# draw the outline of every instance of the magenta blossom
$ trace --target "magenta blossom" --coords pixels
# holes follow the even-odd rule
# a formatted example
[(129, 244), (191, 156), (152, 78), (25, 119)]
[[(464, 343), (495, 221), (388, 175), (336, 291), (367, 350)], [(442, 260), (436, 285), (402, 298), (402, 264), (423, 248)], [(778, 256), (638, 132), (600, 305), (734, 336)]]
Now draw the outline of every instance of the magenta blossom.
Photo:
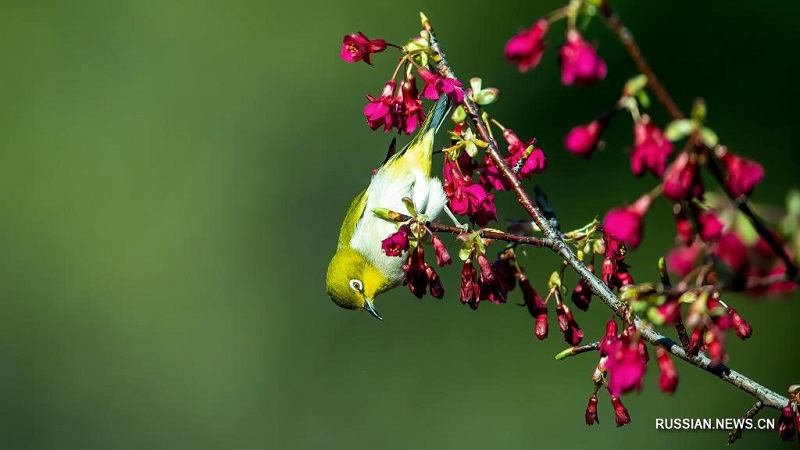
[(695, 242), (690, 246), (679, 246), (671, 250), (666, 257), (666, 264), (669, 271), (674, 273), (680, 277), (683, 277), (690, 273), (695, 266), (695, 263), (700, 255), (701, 248), (701, 244)]
[(564, 144), (567, 150), (574, 154), (585, 156), (589, 156), (599, 145), (601, 136), (608, 122), (607, 119), (600, 119), (592, 121), (588, 124), (574, 127), (570, 131), (565, 137)]
[(611, 401), (615, 411), (615, 419), (618, 428), (626, 425), (630, 423), (631, 419), (629, 414), (625, 407), (622, 403), (620, 398), (612, 394)]
[(409, 239), (410, 229), (408, 225), (404, 224), (394, 233), (382, 241), (382, 245), (381, 246), (384, 253), (388, 256), (401, 256), (403, 252), (409, 249)]
[(566, 38), (566, 43), (560, 48), (561, 76), (563, 85), (570, 85), (575, 84), (579, 86), (587, 86), (592, 85), (605, 78), (607, 72), (607, 68), (605, 63), (598, 55), (593, 45), (586, 43), (579, 32), (574, 29), (569, 29)]
[(634, 204), (624, 208), (614, 209), (608, 212), (603, 221), (603, 226), (606, 233), (616, 240), (623, 242), (632, 249), (635, 249), (641, 242), (643, 231), (643, 217), (649, 208), (651, 201), (649, 195), (645, 194), (637, 200)]
[(419, 67), (418, 73), (426, 83), (422, 93), (424, 97), (430, 100), (437, 100), (441, 94), (447, 95), (454, 103), (459, 104), (463, 101), (464, 93), (461, 82), (454, 78), (444, 78), (438, 73), (433, 72), (423, 67)]
[[(519, 179), (527, 179), (533, 174), (542, 174), (547, 167), (547, 160), (542, 149), (533, 148), (530, 153), (526, 155), (528, 148), (533, 146), (536, 140), (532, 139), (526, 144), (524, 141), (520, 140), (513, 130), (504, 128), (503, 133), (504, 138), (508, 144), (509, 155), (503, 158), (507, 164), (511, 169), (515, 169), (521, 163), (517, 175)], [(485, 166), (480, 175), (480, 181), (487, 189), (506, 190), (510, 190), (511, 186), (491, 159), (487, 156), (485, 159)]]
[(530, 314), (535, 320), (534, 329), (534, 333), (537, 338), (541, 340), (546, 338), (548, 334), (547, 306), (538, 293), (532, 286), (528, 278), (525, 274), (520, 274), (519, 280), (520, 290), (522, 291), (525, 304)]
[(673, 147), (670, 141), (666, 139), (662, 132), (648, 116), (644, 115), (634, 126), (634, 148), (631, 158), (631, 168), (633, 173), (637, 176), (641, 176), (647, 169), (656, 176), (660, 177), (664, 174), (668, 157), (673, 151)]
[(699, 233), (701, 240), (707, 243), (712, 242), (718, 239), (722, 233), (724, 227), (723, 223), (715, 213), (711, 211), (703, 211), (698, 214), (697, 218), (699, 229)]
[(382, 39), (369, 40), (361, 31), (356, 34), (344, 35), (340, 57), (348, 62), (356, 62), (362, 60), (371, 66), (370, 55), (373, 53), (377, 53), (386, 49), (386, 41)]
[(641, 390), (641, 384), (646, 368), (646, 355), (642, 351), (639, 344), (639, 340), (635, 340), (627, 337), (623, 334), (623, 339), (619, 340), (608, 352), (608, 358), (606, 362), (606, 366), (608, 373), (608, 386), (609, 390), (613, 396), (618, 396), (633, 389)]
[(471, 309), (476, 310), (478, 307), (480, 301), (479, 296), (480, 289), (478, 283), (477, 272), (473, 265), (471, 257), (465, 261), (461, 273), (461, 278), (460, 297), (462, 304), (469, 304)]
[(593, 394), (590, 398), (585, 414), (585, 421), (587, 425), (592, 425), (599, 422), (597, 411), (597, 406), (598, 400), (596, 394)]
[(462, 174), (459, 169), (458, 164), (447, 158), (443, 170), (443, 186), (452, 211), (457, 214), (468, 215), (478, 226), (485, 226), (489, 221), (497, 219), (493, 194), (487, 193), (482, 185), (474, 183), (472, 179)]
[(507, 60), (517, 63), (518, 68), (521, 72), (525, 72), (532, 68), (536, 67), (540, 61), (545, 48), (544, 38), (548, 28), (548, 23), (546, 19), (539, 19), (530, 29), (522, 31), (508, 41), (505, 47), (505, 56)]
[(565, 341), (570, 345), (575, 346), (581, 342), (584, 334), (575, 320), (568, 306), (562, 303), (556, 306), (556, 313), (559, 326), (564, 336)]
[(407, 134), (412, 134), (425, 119), (425, 114), (422, 102), (419, 97), (414, 76), (410, 76), (405, 79), (401, 85), (401, 91), (397, 96), (393, 105), (393, 125), (399, 130)]
[(393, 93), (396, 86), (394, 80), (386, 82), (379, 98), (375, 99), (372, 95), (367, 95), (369, 102), (364, 109), (364, 113), (367, 119), (368, 124), (371, 129), (375, 130), (381, 126), (384, 126), (384, 132), (391, 129), (394, 121), (392, 111), (393, 111), (394, 99)]
[(679, 201), (700, 196), (703, 192), (703, 188), (702, 183), (696, 171), (696, 162), (685, 152), (681, 152), (666, 170), (664, 174), (664, 179), (663, 192), (665, 197), (674, 201)]
[(740, 274), (746, 269), (748, 261), (747, 249), (740, 237), (733, 232), (726, 232), (720, 236), (715, 246), (714, 251), (715, 255), (723, 262), (732, 268), (735, 273)]
[(662, 391), (667, 394), (672, 394), (675, 392), (678, 382), (678, 375), (673, 362), (669, 355), (669, 353), (661, 347), (657, 347), (657, 358), (660, 372), (659, 381), (659, 386)]
[(721, 157), (722, 162), (727, 169), (726, 185), (733, 197), (748, 196), (752, 193), (756, 185), (760, 183), (764, 176), (764, 171), (762, 165), (752, 160), (736, 155), (727, 150)]

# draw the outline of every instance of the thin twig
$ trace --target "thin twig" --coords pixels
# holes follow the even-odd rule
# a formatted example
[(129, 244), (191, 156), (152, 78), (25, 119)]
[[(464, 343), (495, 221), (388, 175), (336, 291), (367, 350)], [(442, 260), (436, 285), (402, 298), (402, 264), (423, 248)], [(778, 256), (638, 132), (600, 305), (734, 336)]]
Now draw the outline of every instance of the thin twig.
[(598, 342), (591, 343), (578, 346), (574, 346), (559, 352), (554, 359), (559, 360), (564, 359), (568, 357), (573, 356), (591, 351), (598, 351), (600, 344), (599, 340)]
[[(751, 419), (765, 406), (761, 401), (757, 401), (744, 415), (741, 419), (747, 420)], [(742, 436), (743, 428), (741, 425), (739, 425), (729, 432), (728, 440), (727, 442), (729, 445), (733, 443), (737, 440)]]
[[(478, 108), (469, 97), (464, 97), (463, 105), (482, 140), (488, 143), (486, 150), (487, 154), (510, 184), (519, 201), (548, 240), (546, 246), (558, 254), (590, 287), (593, 292), (610, 308), (617, 314), (622, 314), (624, 306), (604, 283), (599, 279), (579, 260), (535, 204), (531, 200), (519, 181), (499, 153), (496, 141), (490, 135), (478, 113)], [(641, 330), (641, 338), (653, 345), (661, 345), (670, 353), (678, 358), (719, 377), (729, 383), (746, 392), (770, 407), (779, 409), (789, 402), (786, 398), (722, 364), (714, 365), (710, 359), (703, 355), (689, 356), (681, 346), (670, 339), (642, 323), (636, 318), (637, 329)], [(424, 29), (429, 33), (430, 48), (433, 52), (433, 58), (442, 76), (456, 78), (453, 71), (447, 62), (429, 20), (422, 15)]]

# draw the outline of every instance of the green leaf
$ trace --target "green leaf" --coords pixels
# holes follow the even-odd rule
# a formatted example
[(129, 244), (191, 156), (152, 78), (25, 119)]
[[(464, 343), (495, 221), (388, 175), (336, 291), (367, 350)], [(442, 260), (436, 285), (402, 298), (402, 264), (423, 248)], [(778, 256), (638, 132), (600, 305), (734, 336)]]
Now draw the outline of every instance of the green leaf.
[(643, 74), (639, 74), (629, 79), (624, 86), (623, 91), (624, 95), (631, 96), (637, 96), (646, 86), (648, 81), (647, 76)]
[(487, 88), (473, 93), (473, 98), (476, 103), (483, 106), (488, 105), (495, 102), (499, 95), (499, 90), (495, 88)]
[(640, 104), (643, 108), (648, 109), (650, 106), (650, 98), (646, 91), (642, 90), (637, 93), (636, 97)]
[(716, 133), (710, 128), (704, 127), (701, 131), (701, 135), (706, 146), (714, 148), (718, 143), (718, 137)]
[(664, 132), (665, 137), (670, 141), (675, 142), (684, 138), (691, 134), (694, 128), (694, 122), (690, 119), (680, 119), (672, 122), (667, 125)]
[[(467, 114), (464, 108), (460, 105), (454, 110), (454, 111), (451, 117), (452, 121), (455, 123), (460, 123), (464, 122), (467, 118)], [(460, 137), (457, 134), (456, 137)], [(455, 133), (450, 133), (453, 134)]]

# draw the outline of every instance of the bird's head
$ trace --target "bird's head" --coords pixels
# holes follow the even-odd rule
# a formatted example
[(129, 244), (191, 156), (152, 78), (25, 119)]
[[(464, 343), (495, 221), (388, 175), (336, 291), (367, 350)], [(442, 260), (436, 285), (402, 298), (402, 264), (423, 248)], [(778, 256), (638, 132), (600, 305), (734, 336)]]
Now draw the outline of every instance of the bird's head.
[(358, 310), (365, 310), (378, 319), (383, 320), (375, 308), (373, 303), (377, 295), (393, 287), (393, 283), (373, 264), (359, 252), (349, 247), (342, 247), (337, 250), (329, 265), (327, 273), (327, 293), (338, 306), (349, 309)]

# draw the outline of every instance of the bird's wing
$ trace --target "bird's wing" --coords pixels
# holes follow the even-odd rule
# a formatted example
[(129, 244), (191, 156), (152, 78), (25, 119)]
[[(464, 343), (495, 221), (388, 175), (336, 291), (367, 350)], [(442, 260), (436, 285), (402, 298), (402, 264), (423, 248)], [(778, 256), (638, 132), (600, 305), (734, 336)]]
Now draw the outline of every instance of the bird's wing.
[[(412, 140), (402, 149), (394, 153), (391, 157), (387, 158), (383, 165), (387, 165), (404, 155), (408, 149), (418, 146), (426, 136), (429, 131), (433, 130), (433, 134), (436, 133), (446, 118), (451, 106), (451, 102), (446, 95), (442, 95), (438, 101), (429, 110), (425, 120)], [(430, 143), (434, 142), (431, 137)]]
[(339, 248), (350, 245), (350, 241), (356, 228), (356, 226), (364, 213), (367, 201), (367, 190), (365, 189), (354, 198), (343, 221), (338, 241)]

